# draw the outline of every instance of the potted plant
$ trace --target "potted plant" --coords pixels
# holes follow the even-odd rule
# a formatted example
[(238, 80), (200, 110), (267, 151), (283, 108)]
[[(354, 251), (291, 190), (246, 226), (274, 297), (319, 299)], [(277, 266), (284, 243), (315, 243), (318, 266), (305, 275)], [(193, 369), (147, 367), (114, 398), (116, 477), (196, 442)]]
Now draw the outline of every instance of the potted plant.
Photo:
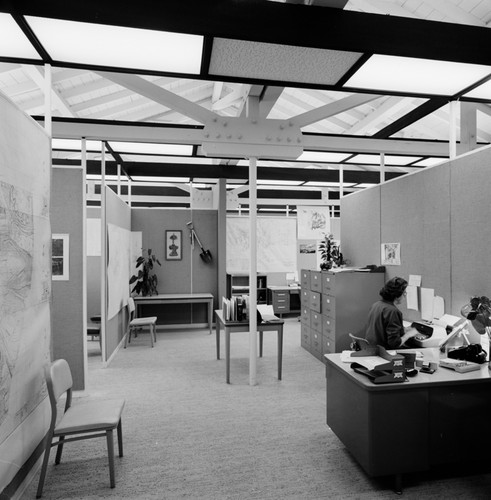
[(138, 271), (137, 275), (131, 276), (129, 283), (131, 285), (136, 282), (136, 283), (131, 292), (134, 292), (143, 296), (158, 295), (157, 284), (158, 286), (158, 279), (155, 273), (152, 272), (155, 264), (161, 265), (159, 261), (152, 252), (151, 249), (148, 249), (146, 258), (142, 255), (137, 258), (135, 267)]
[(320, 243), (319, 248), (321, 259), (320, 270), (328, 270), (334, 266), (341, 266), (343, 263), (343, 257), (338, 246), (335, 244), (333, 236), (331, 233), (328, 233)]

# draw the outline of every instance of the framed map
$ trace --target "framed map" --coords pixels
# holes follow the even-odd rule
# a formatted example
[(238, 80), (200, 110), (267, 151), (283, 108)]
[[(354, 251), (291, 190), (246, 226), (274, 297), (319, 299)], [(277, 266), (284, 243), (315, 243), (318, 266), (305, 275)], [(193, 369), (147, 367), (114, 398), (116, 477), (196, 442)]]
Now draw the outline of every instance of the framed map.
[(52, 280), (69, 280), (69, 234), (52, 234)]

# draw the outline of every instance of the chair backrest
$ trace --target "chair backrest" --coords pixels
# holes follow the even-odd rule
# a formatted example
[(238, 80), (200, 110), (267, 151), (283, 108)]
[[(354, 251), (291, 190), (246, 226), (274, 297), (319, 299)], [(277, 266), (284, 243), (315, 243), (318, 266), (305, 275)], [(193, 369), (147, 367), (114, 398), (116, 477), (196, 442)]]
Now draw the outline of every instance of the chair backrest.
[(52, 413), (52, 425), (54, 426), (57, 414), (57, 405), (58, 401), (63, 394), (67, 392), (67, 398), (65, 406), (65, 410), (71, 406), (71, 397), (73, 382), (70, 367), (65, 359), (59, 359), (54, 361), (49, 365), (45, 367), (45, 376)]
[(133, 318), (135, 310), (135, 306), (134, 299), (131, 297), (129, 297), (127, 307), (128, 305), (129, 320), (131, 321)]

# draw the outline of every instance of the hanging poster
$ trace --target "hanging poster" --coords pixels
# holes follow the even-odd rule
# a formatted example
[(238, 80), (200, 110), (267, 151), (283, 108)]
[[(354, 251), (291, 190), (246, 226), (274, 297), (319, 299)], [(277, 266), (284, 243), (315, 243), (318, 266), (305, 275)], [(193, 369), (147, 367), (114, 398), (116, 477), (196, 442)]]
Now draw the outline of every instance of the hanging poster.
[(400, 243), (383, 243), (381, 246), (381, 265), (401, 265), (400, 254)]
[(326, 234), (330, 233), (330, 218), (329, 207), (325, 206), (299, 206), (297, 209), (297, 217), (298, 225), (297, 223), (298, 239), (312, 239), (319, 240), (323, 238)]

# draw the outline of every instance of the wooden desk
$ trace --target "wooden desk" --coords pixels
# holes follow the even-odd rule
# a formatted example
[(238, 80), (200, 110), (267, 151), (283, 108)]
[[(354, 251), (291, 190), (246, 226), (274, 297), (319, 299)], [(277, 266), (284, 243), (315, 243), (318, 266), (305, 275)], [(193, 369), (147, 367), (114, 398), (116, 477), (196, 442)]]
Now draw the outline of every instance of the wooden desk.
[(402, 473), (430, 470), (431, 466), (459, 463), (480, 462), (489, 464), (489, 448), (491, 441), (487, 427), (491, 413), (491, 377), (486, 362), (478, 372), (458, 373), (440, 366), (434, 374), (420, 373), (406, 382), (378, 385), (373, 384), (368, 378), (353, 371), (348, 363), (340, 362), (340, 354), (324, 355), (326, 363), (327, 393), (327, 424), (368, 474), (372, 476), (394, 475), (396, 492), (402, 491)]
[(280, 315), (284, 314), (300, 312), (301, 308), (300, 303), (300, 287), (296, 286), (296, 287), (272, 285), (268, 287), (268, 304), (272, 304), (273, 306), (274, 313)]
[(208, 316), (209, 334), (212, 335), (213, 319), (213, 304), (214, 298), (211, 293), (193, 293), (191, 294), (161, 294), (143, 297), (139, 296), (134, 297), (136, 308), (136, 315), (138, 318), (139, 312), (139, 306), (146, 304), (181, 304), (204, 303), (208, 305)]
[[(230, 333), (235, 332), (249, 332), (249, 322), (227, 321), (223, 320), (223, 314), (222, 310), (215, 310), (216, 322), (216, 343), (217, 359), (220, 359), (220, 328), (223, 327), (225, 332), (226, 371), (226, 382), (230, 384)], [(260, 336), (260, 357), (262, 357), (263, 335), (263, 331), (277, 331), (278, 367), (278, 380), (282, 379), (282, 362), (283, 340), (283, 330), (284, 320), (278, 319), (272, 322), (263, 322), (257, 325), (257, 330)]]

